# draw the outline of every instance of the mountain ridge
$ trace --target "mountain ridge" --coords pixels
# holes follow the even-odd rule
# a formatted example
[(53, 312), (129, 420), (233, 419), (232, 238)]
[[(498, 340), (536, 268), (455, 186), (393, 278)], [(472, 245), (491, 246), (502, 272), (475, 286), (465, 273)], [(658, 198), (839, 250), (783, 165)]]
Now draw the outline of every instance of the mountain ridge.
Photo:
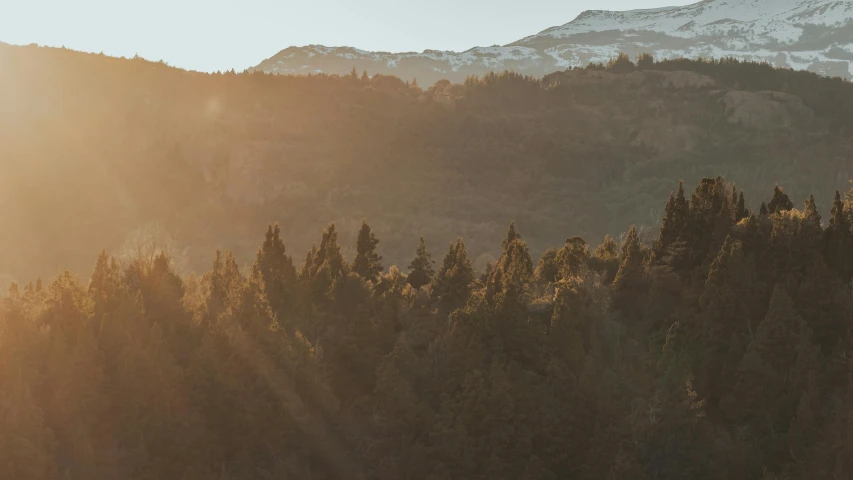
[(584, 67), (591, 63), (603, 63), (623, 52), (635, 57), (642, 53), (649, 53), (660, 59), (685, 58), (733, 58), (750, 61), (765, 61), (776, 67), (806, 70), (832, 77), (853, 79), (853, 3), (836, 0), (781, 0), (770, 4), (753, 0), (706, 0), (685, 6), (623, 11), (587, 10), (566, 24), (551, 27), (503, 46), (474, 47), (461, 52), (430, 50), (419, 52), (372, 52), (350, 47), (330, 47), (319, 45), (286, 48), (252, 69), (276, 74), (346, 74), (353, 68), (373, 74), (392, 74), (408, 80), (417, 79), (429, 84), (441, 79), (460, 81), (470, 75), (482, 75), (490, 71), (512, 70), (527, 75), (540, 76), (574, 67)]

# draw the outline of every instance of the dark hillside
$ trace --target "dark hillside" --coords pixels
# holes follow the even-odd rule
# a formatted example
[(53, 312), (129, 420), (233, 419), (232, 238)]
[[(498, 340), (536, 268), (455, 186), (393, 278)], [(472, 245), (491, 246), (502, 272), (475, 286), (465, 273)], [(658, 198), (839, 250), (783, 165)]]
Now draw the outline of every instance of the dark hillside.
[(0, 46), (0, 273), (5, 281), (55, 273), (60, 266), (81, 270), (92, 262), (91, 252), (102, 247), (118, 253), (133, 231), (155, 224), (175, 236), (175, 247), (190, 270), (200, 270), (214, 247), (231, 248), (242, 264), (256, 251), (250, 233), (277, 219), (289, 246), (299, 253), (310, 247), (315, 232), (331, 221), (336, 222), (344, 244), (350, 246), (363, 216), (375, 223), (387, 264), (407, 262), (413, 250), (412, 239), (422, 234), (433, 248), (462, 235), (477, 268), (500, 253), (493, 241), (512, 218), (523, 228), (533, 253), (563, 242), (568, 231), (595, 243), (607, 233), (618, 235), (630, 222), (655, 228), (661, 216), (659, 201), (679, 179), (692, 182), (721, 173), (740, 187), (769, 196), (774, 183), (784, 184), (793, 199), (845, 187), (853, 172), (853, 86), (849, 82), (747, 63), (676, 61), (648, 64), (646, 71), (635, 71), (632, 64), (562, 72), (539, 79), (497, 73), (458, 84), (440, 82), (424, 90), (393, 77), (333, 76), (290, 77), (255, 74), (207, 74), (188, 72), (139, 59), (120, 59), (49, 48)]

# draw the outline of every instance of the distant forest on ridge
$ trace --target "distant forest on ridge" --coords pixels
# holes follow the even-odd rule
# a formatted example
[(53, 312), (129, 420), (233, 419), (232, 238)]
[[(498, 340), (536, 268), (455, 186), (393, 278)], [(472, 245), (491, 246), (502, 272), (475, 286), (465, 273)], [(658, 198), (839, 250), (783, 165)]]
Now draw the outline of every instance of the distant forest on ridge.
[(410, 254), (412, 238), (423, 235), (437, 256), (443, 243), (463, 236), (477, 271), (501, 254), (494, 241), (513, 219), (525, 233), (533, 255), (562, 244), (568, 232), (594, 244), (607, 234), (623, 238), (628, 224), (637, 224), (642, 236), (654, 236), (663, 213), (660, 203), (675, 183), (722, 175), (748, 191), (769, 192), (777, 182), (795, 199), (815, 193), (821, 211), (829, 211), (832, 190), (845, 190), (853, 172), (853, 86), (847, 81), (738, 61), (623, 59), (535, 79), (502, 72), (456, 84), (419, 85), (362, 71), (343, 77), (189, 72), (141, 59), (120, 59), (59, 49), (0, 45), (0, 208), (0, 284), (56, 275), (63, 267), (85, 272), (100, 247), (120, 257), (139, 236), (156, 229), (168, 236), (182, 272), (203, 271), (216, 248), (232, 250), (239, 265), (250, 265), (255, 251), (254, 235), (271, 222), (279, 222), (283, 237), (297, 252), (309, 249), (318, 230), (335, 221), (348, 257), (362, 218), (368, 218), (383, 241), (383, 254), (389, 263), (402, 265)]

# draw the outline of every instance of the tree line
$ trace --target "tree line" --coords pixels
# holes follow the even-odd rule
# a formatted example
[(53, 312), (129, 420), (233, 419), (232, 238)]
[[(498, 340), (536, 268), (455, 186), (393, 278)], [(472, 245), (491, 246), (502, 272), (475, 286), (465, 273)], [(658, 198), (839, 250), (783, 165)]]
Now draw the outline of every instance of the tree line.
[(852, 478), (853, 463), (853, 189), (844, 197), (837, 191), (825, 220), (811, 195), (799, 210), (780, 186), (756, 211), (749, 208), (742, 191), (720, 177), (703, 179), (689, 195), (681, 183), (667, 201), (658, 235), (652, 239), (633, 226), (619, 241), (608, 236), (594, 249), (577, 235), (533, 260), (521, 232), (511, 223), (502, 241), (500, 257), (476, 273), (462, 238), (449, 243), (444, 257), (436, 263), (421, 237), (406, 270), (382, 265), (381, 242), (365, 220), (358, 233), (354, 259), (343, 258), (335, 224), (330, 224), (301, 260), (288, 251), (278, 225), (270, 225), (250, 267), (242, 268), (230, 252), (215, 252), (209, 270), (201, 275), (179, 276), (165, 251), (120, 261), (103, 251), (87, 282), (66, 271), (51, 281), (13, 285), (0, 302), (0, 472), (4, 478), (28, 479), (247, 479), (251, 478), (486, 479)]

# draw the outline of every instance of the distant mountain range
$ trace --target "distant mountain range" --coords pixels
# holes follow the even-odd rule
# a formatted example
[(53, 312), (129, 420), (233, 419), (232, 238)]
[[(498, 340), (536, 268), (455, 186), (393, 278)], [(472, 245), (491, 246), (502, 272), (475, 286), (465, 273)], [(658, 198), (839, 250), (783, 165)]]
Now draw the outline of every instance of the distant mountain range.
[(565, 25), (553, 27), (505, 46), (478, 47), (462, 52), (429, 50), (403, 53), (370, 52), (350, 47), (330, 47), (315, 45), (288, 48), (259, 64), (255, 69), (277, 74), (348, 73), (354, 68), (373, 74), (391, 74), (408, 80), (415, 79), (426, 85), (441, 79), (460, 81), (469, 75), (481, 75), (486, 72), (509, 70), (538, 76), (572, 67), (607, 61), (622, 51), (634, 57), (642, 53), (651, 53), (657, 58), (733, 57), (745, 60), (766, 61), (776, 66), (807, 70), (829, 76), (853, 78), (853, 3), (849, 0), (705, 0), (686, 6), (621, 12), (605, 11), (587, 11)]

